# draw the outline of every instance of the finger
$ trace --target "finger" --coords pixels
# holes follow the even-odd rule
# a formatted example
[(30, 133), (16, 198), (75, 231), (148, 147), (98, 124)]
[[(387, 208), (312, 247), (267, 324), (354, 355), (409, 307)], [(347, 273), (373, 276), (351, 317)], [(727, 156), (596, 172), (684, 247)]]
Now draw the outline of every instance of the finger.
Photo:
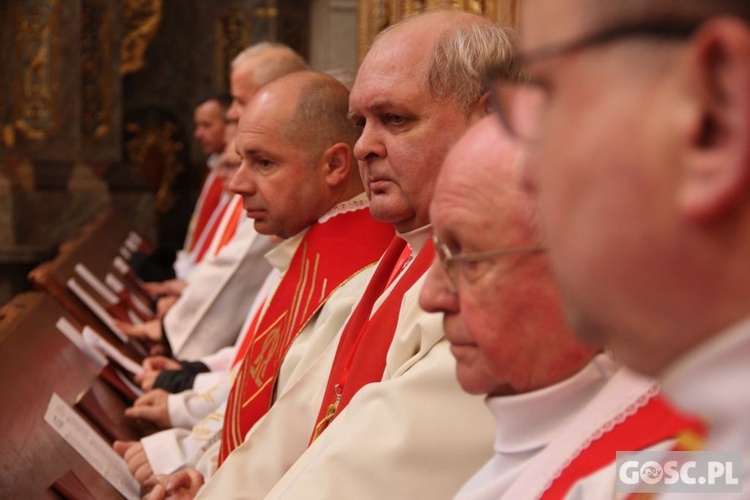
[(132, 407), (125, 409), (124, 415), (128, 418), (133, 419), (140, 419), (152, 421), (155, 419), (155, 413), (153, 408), (149, 406), (144, 406), (140, 407)]
[(155, 372), (152, 376), (144, 377), (144, 379), (141, 383), (141, 386), (142, 390), (147, 391), (151, 391), (153, 388), (159, 372)]
[(180, 493), (180, 490), (186, 490), (194, 494), (205, 482), (201, 473), (194, 469), (190, 468), (172, 474), (169, 478), (166, 484), (167, 494), (175, 494)]
[[(157, 482), (147, 487), (144, 483), (144, 490), (148, 493), (145, 493), (142, 497), (143, 500), (164, 500), (166, 497), (166, 490), (162, 484)], [(153, 478), (157, 476), (152, 476)]]
[(141, 453), (145, 458), (145, 454), (143, 451), (143, 447), (137, 442), (131, 442), (132, 444), (125, 452), (123, 457), (127, 463), (134, 462), (136, 457)]
[(116, 440), (113, 444), (113, 448), (120, 456), (124, 456), (128, 449), (131, 448), (135, 441), (124, 441)]
[(136, 480), (141, 484), (142, 484), (151, 477), (153, 476), (153, 472), (150, 465), (146, 459), (144, 462), (140, 464), (134, 472), (132, 472)]

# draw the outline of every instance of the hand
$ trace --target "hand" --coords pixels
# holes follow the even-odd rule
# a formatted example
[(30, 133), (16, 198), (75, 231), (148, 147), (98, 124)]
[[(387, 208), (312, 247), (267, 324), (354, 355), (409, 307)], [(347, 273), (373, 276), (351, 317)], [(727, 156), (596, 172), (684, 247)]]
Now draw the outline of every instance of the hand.
[(144, 360), (142, 364), (143, 370), (141, 373), (135, 376), (135, 380), (141, 387), (145, 391), (149, 391), (152, 389), (156, 379), (162, 370), (178, 370), (182, 368), (182, 365), (176, 360), (163, 356), (150, 356)]
[(186, 500), (193, 499), (206, 480), (202, 476), (196, 469), (188, 468), (169, 475), (155, 475), (143, 484), (148, 493), (143, 496), (143, 500), (161, 500), (165, 499), (182, 500)]
[(144, 284), (144, 289), (153, 296), (170, 295), (180, 295), (187, 286), (187, 281), (176, 279), (171, 279), (161, 282), (149, 282)]
[(180, 296), (173, 295), (169, 295), (160, 297), (157, 301), (156, 310), (156, 317), (161, 318), (171, 309), (178, 300)]
[(116, 452), (123, 457), (131, 473), (140, 484), (142, 484), (154, 475), (153, 471), (148, 461), (143, 445), (137, 441), (114, 441), (113, 448)]
[(133, 325), (115, 319), (114, 321), (117, 327), (125, 334), (130, 337), (140, 340), (146, 340), (154, 342), (160, 342), (162, 338), (162, 329), (160, 320), (156, 319), (145, 322), (141, 324)]
[(169, 415), (167, 400), (168, 398), (168, 392), (160, 389), (155, 389), (148, 392), (136, 400), (132, 407), (125, 409), (124, 415), (129, 418), (145, 420), (152, 423), (160, 429), (172, 428), (172, 424)]

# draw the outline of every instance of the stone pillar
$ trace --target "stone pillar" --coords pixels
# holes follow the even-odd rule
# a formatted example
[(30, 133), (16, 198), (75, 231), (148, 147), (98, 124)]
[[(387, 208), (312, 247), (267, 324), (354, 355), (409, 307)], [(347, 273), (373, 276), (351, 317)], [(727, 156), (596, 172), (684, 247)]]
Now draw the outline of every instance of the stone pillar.
[(356, 0), (315, 0), (312, 5), (311, 26), (311, 32), (310, 63), (313, 68), (323, 71), (333, 69), (347, 69), (356, 70), (357, 64), (357, 13), (358, 5)]

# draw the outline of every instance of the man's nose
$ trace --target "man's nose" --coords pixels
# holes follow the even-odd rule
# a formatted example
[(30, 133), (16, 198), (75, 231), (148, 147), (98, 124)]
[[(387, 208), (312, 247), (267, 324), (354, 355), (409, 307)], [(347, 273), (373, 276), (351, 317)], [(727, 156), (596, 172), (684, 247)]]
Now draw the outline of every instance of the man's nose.
[(435, 312), (454, 313), (459, 311), (457, 294), (453, 292), (448, 279), (445, 273), (440, 267), (436, 259), (427, 273), (426, 279), (419, 298), (420, 307), (427, 312)]
[(354, 155), (358, 161), (368, 161), (379, 158), (384, 158), (386, 155), (386, 151), (382, 136), (374, 127), (369, 126), (365, 126), (360, 137), (353, 148)]

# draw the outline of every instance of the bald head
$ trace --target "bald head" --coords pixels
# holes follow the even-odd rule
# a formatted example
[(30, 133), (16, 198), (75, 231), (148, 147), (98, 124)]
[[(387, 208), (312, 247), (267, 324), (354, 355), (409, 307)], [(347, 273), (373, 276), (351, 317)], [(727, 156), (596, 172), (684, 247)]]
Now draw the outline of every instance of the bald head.
[(228, 121), (237, 121), (242, 114), (244, 108), (261, 87), (283, 76), (308, 69), (306, 62), (295, 52), (290, 48), (284, 45), (265, 42), (250, 47), (238, 55), (232, 62), (232, 67), (230, 78), (233, 102), (227, 114)]
[[(552, 271), (544, 254), (533, 250), (536, 246), (535, 231), (531, 224), (532, 202), (519, 185), (518, 147), (500, 133), (494, 117), (488, 117), (470, 129), (455, 145), (443, 165), (430, 211), (438, 243), (438, 254), (468, 255), (481, 256), (469, 262), (452, 262), (450, 271), (445, 271), (437, 261), (428, 274), (420, 299), (420, 305), (429, 312), (444, 312), (444, 330), (456, 360), (457, 378), (466, 392), (496, 396), (530, 392), (545, 388), (569, 378), (582, 369), (594, 356), (595, 350), (579, 341), (566, 324)], [(486, 252), (502, 252), (493, 254), (482, 256)]]
[(318, 158), (324, 150), (337, 143), (343, 143), (352, 149), (361, 131), (347, 119), (349, 92), (341, 83), (331, 76), (320, 72), (304, 71), (288, 75), (278, 79), (262, 88), (250, 106), (262, 105), (266, 107), (275, 106), (287, 117), (282, 129), (285, 141), (299, 148), (311, 159)]
[(530, 247), (538, 244), (534, 223), (534, 204), (528, 193), (523, 190), (520, 180), (520, 148), (498, 129), (497, 118), (490, 115), (474, 126), (456, 143), (447, 156), (439, 175), (431, 208), (431, 220), (439, 226), (446, 221), (457, 221), (464, 215), (481, 221), (481, 229), (492, 229), (487, 244), (504, 247)]

